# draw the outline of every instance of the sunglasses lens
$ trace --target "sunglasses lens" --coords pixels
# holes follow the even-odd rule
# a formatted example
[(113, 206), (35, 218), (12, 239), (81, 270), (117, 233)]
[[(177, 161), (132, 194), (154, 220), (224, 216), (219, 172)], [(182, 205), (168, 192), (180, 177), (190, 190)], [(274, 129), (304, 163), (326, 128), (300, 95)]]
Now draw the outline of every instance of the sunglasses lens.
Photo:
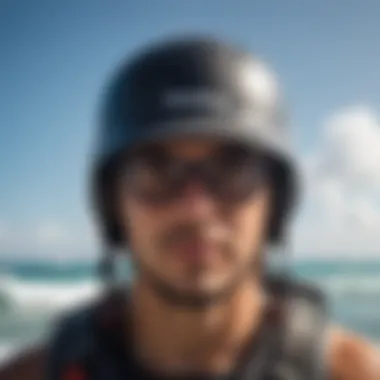
[(172, 157), (162, 149), (145, 150), (133, 156), (128, 162), (127, 175), (127, 182), (128, 188), (136, 198), (148, 203), (156, 204), (169, 202), (177, 198), (181, 195), (189, 180), (194, 178), (199, 179), (210, 194), (221, 201), (241, 201), (254, 192), (263, 182), (266, 172), (266, 165), (262, 156), (240, 146), (224, 146), (210, 157), (198, 162), (191, 162)]
[(258, 187), (264, 183), (267, 171), (267, 166), (263, 157), (259, 154), (240, 146), (228, 146), (220, 150), (210, 162), (209, 168), (208, 183), (215, 195), (225, 201), (241, 201), (255, 192)]
[(176, 184), (175, 183), (175, 173), (178, 169), (174, 166), (175, 162), (163, 149), (153, 148), (149, 148), (138, 152), (129, 158), (125, 172), (128, 191), (136, 198), (147, 203), (160, 203), (170, 201), (175, 195)]

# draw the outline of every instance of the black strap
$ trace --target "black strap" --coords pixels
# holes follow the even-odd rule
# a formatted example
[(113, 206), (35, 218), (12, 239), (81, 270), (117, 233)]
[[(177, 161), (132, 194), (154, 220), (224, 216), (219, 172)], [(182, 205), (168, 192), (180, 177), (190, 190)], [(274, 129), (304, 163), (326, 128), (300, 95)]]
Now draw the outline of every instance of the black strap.
[(313, 287), (303, 284), (298, 284), (295, 282), (287, 282), (285, 294), (283, 291), (281, 297), (277, 299), (277, 303), (282, 305), (283, 314), (282, 317), (282, 327), (280, 336), (278, 337), (277, 350), (267, 376), (265, 379), (292, 380), (300, 380), (304, 379), (313, 380), (320, 380), (325, 378), (325, 373), (326, 363), (324, 363), (324, 355), (323, 350), (325, 346), (327, 311), (325, 300), (323, 294)]

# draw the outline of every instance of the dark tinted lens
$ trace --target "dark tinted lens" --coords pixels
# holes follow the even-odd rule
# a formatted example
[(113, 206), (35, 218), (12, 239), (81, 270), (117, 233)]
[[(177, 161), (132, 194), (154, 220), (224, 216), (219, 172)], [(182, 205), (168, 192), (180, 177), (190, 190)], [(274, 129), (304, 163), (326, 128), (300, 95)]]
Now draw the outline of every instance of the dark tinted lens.
[(152, 202), (158, 202), (172, 196), (173, 187), (173, 183), (172, 179), (174, 170), (173, 165), (173, 160), (163, 149), (155, 148), (145, 149), (132, 155), (128, 162), (127, 169), (127, 178), (128, 186), (134, 196), (138, 197), (145, 201)]
[(210, 159), (209, 168), (210, 186), (212, 186), (215, 194), (224, 199), (233, 201), (237, 201), (248, 196), (255, 191), (257, 187), (261, 185), (266, 177), (267, 169), (266, 161), (263, 156), (248, 149), (242, 146), (228, 146), (220, 149), (214, 157)]
[(163, 149), (156, 148), (146, 149), (135, 154), (128, 160), (127, 178), (128, 186), (133, 195), (143, 201), (154, 204), (169, 202), (181, 195), (188, 181), (194, 178), (201, 181), (210, 194), (223, 201), (241, 201), (254, 192), (264, 181), (268, 173), (268, 168), (263, 156), (238, 145), (228, 145), (219, 149), (213, 156), (199, 162), (188, 162), (171, 156)]

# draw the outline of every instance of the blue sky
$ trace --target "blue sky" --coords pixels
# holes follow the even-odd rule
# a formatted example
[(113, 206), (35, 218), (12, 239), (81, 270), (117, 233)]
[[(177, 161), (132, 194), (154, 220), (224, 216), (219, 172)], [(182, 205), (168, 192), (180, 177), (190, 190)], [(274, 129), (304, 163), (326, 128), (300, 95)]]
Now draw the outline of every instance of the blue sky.
[[(380, 41), (380, 1), (323, 0), (312, 2), (300, 0), (276, 1), (272, 0), (240, 1), (195, 0), (125, 1), (70, 0), (55, 2), (45, 0), (25, 1), (2, 0), (1, 4), (0, 21), (1, 71), (0, 106), (0, 220), (4, 231), (25, 231), (41, 223), (55, 223), (79, 231), (85, 230), (89, 219), (86, 189), (89, 150), (94, 136), (96, 107), (101, 89), (110, 71), (120, 59), (142, 44), (157, 38), (178, 33), (211, 33), (242, 44), (270, 61), (281, 77), (290, 106), (297, 146), (303, 158), (316, 149), (317, 142), (321, 139), (323, 122), (338, 110), (364, 106), (364, 113), (372, 115), (376, 113), (380, 103)], [(23, 250), (15, 244), (7, 244), (0, 252)]]

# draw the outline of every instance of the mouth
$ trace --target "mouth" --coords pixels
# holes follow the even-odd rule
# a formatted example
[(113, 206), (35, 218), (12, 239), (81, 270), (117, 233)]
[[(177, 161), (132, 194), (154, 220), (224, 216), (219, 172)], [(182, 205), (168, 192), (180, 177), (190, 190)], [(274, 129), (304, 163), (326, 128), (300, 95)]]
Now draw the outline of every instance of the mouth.
[(203, 239), (193, 239), (175, 243), (172, 248), (176, 256), (182, 260), (188, 262), (205, 262), (209, 261), (217, 256), (219, 246), (217, 242), (211, 240)]

